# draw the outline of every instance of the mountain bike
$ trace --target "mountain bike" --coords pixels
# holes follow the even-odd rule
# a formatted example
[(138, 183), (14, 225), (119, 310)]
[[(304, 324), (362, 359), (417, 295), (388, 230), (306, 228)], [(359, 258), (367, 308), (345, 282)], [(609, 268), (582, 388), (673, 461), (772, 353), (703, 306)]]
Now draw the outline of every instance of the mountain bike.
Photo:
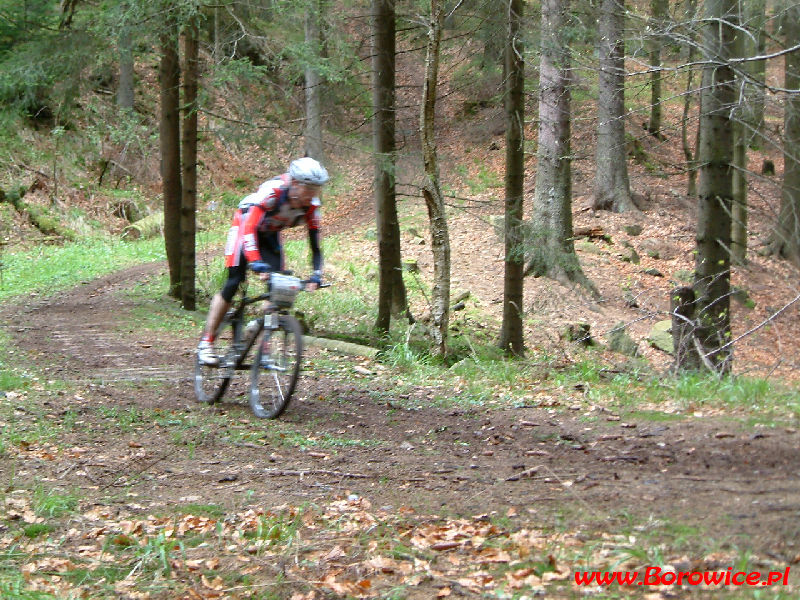
[[(194, 383), (198, 402), (212, 404), (220, 400), (227, 390), (236, 371), (250, 370), (248, 395), (251, 409), (257, 418), (275, 418), (281, 415), (287, 407), (295, 390), (299, 376), (303, 350), (303, 339), (300, 324), (289, 312), (299, 292), (304, 289), (309, 280), (302, 280), (287, 273), (272, 273), (267, 285), (267, 292), (253, 297), (247, 297), (245, 288), (239, 301), (225, 315), (216, 333), (217, 351), (220, 359), (218, 365), (210, 366), (196, 360)], [(261, 302), (260, 314), (245, 324), (248, 306)], [(319, 287), (329, 287), (328, 283)]]

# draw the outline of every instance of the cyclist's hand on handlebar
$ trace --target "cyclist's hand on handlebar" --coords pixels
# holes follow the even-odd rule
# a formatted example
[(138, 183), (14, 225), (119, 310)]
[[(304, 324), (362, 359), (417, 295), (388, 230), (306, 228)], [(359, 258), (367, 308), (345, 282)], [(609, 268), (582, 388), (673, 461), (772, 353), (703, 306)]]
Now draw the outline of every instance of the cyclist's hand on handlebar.
[(270, 273), (269, 266), (265, 263), (261, 261), (255, 261), (250, 264), (250, 269), (258, 274), (260, 280), (265, 281), (269, 279)]

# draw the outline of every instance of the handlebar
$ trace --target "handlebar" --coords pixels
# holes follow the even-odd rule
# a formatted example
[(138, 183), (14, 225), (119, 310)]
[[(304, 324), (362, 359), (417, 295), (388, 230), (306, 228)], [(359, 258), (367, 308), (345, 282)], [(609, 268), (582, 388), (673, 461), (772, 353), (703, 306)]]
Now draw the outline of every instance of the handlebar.
[[(270, 299), (270, 292), (268, 291), (256, 296), (242, 298), (245, 305), (249, 305), (261, 301)], [(299, 280), (299, 283), (303, 286), (301, 291), (306, 291), (304, 287), (310, 283), (315, 283), (309, 279), (304, 280)], [(330, 287), (334, 284), (325, 282), (318, 284), (318, 288), (325, 288)], [(280, 272), (275, 272), (283, 275), (290, 275), (293, 271), (282, 271)], [(269, 279), (263, 282), (269, 285)]]

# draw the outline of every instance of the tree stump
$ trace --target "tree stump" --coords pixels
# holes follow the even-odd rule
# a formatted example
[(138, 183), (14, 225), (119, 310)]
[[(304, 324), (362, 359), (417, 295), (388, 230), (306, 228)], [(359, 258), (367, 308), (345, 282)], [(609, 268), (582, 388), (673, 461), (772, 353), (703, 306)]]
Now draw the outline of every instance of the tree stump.
[(700, 370), (701, 360), (694, 342), (696, 330), (695, 314), (696, 310), (696, 297), (693, 287), (680, 287), (673, 290), (671, 294), (671, 305), (673, 348), (675, 359), (675, 370)]
[(573, 323), (566, 325), (562, 332), (561, 337), (569, 342), (574, 342), (584, 346), (593, 346), (595, 343), (591, 336), (589, 323), (582, 322), (580, 323)]

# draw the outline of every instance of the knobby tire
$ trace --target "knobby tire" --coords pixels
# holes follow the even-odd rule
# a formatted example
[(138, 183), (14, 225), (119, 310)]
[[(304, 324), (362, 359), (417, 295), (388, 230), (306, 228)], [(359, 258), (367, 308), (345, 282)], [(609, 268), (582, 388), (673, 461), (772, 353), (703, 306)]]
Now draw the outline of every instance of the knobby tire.
[(279, 327), (271, 332), (270, 341), (270, 356), (272, 363), (265, 367), (262, 363), (264, 349), (263, 336), (258, 342), (258, 347), (251, 370), (250, 406), (254, 416), (261, 418), (276, 418), (282, 414), (287, 407), (295, 390), (299, 376), (303, 350), (302, 330), (297, 320), (290, 315), (279, 315)]
[(195, 391), (197, 400), (202, 403), (211, 404), (216, 403), (225, 393), (230, 383), (234, 370), (224, 363), (234, 357), (234, 350), (233, 346), (238, 336), (236, 328), (240, 326), (238, 321), (226, 316), (217, 330), (216, 343), (217, 350), (221, 362), (216, 366), (209, 366), (201, 363), (198, 358), (196, 359), (195, 376)]

